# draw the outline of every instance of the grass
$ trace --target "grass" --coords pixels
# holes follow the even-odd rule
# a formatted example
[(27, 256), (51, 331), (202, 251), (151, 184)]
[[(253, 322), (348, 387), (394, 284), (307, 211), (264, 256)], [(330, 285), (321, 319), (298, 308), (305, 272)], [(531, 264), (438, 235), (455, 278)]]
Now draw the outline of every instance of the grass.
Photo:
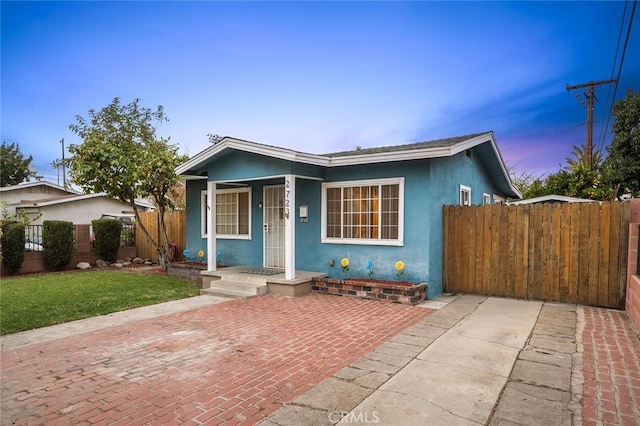
[(57, 273), (7, 278), (3, 277), (0, 283), (0, 334), (7, 334), (119, 311), (195, 296), (200, 290), (189, 282), (161, 275), (136, 273), (121, 271), (91, 271), (87, 272)]

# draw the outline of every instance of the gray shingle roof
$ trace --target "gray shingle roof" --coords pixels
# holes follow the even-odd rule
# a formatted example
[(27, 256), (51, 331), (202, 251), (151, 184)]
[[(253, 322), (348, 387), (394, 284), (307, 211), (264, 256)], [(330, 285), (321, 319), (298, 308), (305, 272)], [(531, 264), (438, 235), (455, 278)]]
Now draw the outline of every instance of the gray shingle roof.
[(347, 151), (335, 152), (336, 153), (322, 154), (328, 157), (337, 157), (359, 155), (373, 154), (409, 150), (415, 149), (449, 147), (456, 144), (490, 132), (482, 132), (473, 134), (435, 140), (399, 145), (389, 146), (383, 147), (365, 148)]

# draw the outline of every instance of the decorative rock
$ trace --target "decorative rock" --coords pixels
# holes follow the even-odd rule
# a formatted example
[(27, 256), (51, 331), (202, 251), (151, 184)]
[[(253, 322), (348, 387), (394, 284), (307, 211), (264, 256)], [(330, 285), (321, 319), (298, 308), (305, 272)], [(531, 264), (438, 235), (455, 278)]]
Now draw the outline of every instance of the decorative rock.
[(130, 261), (126, 261), (122, 263), (123, 268), (124, 267), (127, 267), (131, 265), (133, 263)]
[(133, 260), (133, 258), (129, 257), (128, 257), (124, 260), (127, 262), (131, 263)]
[(137, 257), (133, 259), (133, 263), (139, 264), (143, 264), (144, 262), (145, 261), (141, 258)]
[(76, 265), (76, 268), (82, 270), (91, 269), (91, 265), (89, 263), (85, 262), (81, 262)]
[(117, 259), (115, 263), (119, 263), (122, 264), (126, 261), (122, 259), (121, 259)]
[(114, 263), (110, 266), (117, 268), (122, 268), (123, 266), (123, 264), (118, 262)]
[(98, 259), (96, 262), (96, 267), (100, 268), (104, 268), (109, 266), (109, 264), (105, 261), (101, 259)]
[(143, 263), (148, 266), (152, 265), (154, 264), (150, 261), (148, 260)]

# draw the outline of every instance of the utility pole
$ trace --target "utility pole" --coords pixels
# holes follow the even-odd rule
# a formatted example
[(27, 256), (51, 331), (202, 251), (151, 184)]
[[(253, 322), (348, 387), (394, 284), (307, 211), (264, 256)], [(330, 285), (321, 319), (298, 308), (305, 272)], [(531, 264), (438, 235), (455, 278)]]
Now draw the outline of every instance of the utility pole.
[[(587, 100), (587, 124), (586, 137), (585, 160), (587, 165), (591, 170), (592, 166), (593, 134), (593, 120), (594, 98), (597, 102), (597, 98), (594, 93), (594, 87), (606, 84), (617, 82), (617, 79), (608, 79), (610, 80), (592, 81), (587, 83), (576, 85), (571, 85), (567, 84), (566, 88), (568, 92), (575, 89), (588, 87), (588, 92), (584, 93)], [(580, 95), (576, 96), (580, 99)], [(581, 102), (581, 104), (585, 104)]]
[(62, 138), (60, 142), (62, 146), (62, 163), (61, 161), (62, 166), (63, 182), (63, 186), (66, 190), (67, 189), (66, 176), (65, 155), (65, 149), (64, 138)]

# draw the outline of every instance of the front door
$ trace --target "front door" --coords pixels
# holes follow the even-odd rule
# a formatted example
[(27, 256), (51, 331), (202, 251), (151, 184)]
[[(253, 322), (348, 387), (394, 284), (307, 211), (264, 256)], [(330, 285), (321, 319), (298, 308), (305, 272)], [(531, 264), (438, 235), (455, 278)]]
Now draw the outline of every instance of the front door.
[(276, 185), (274, 186), (265, 186), (263, 189), (263, 203), (264, 263), (264, 267), (281, 269), (285, 267), (285, 229), (284, 206), (284, 185)]

